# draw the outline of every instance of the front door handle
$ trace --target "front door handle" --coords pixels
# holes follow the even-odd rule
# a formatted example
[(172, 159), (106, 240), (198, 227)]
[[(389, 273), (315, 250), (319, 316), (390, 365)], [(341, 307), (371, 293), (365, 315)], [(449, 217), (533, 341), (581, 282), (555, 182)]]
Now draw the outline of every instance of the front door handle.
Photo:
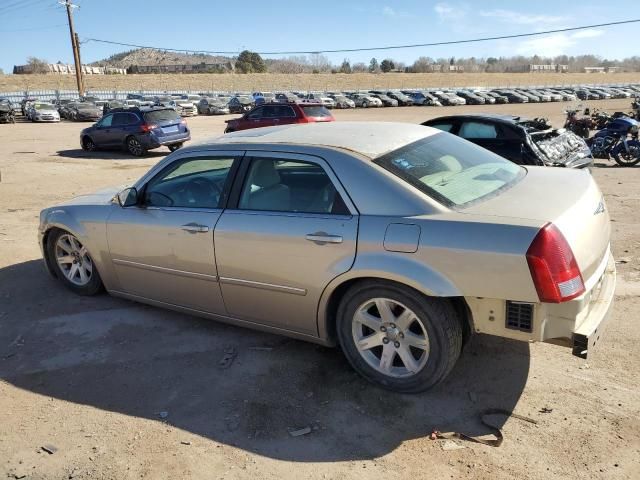
[(338, 235), (331, 235), (324, 232), (318, 232), (311, 234), (307, 234), (305, 237), (306, 240), (314, 242), (318, 244), (324, 244), (329, 243), (338, 244), (343, 242), (343, 237)]
[(205, 233), (209, 231), (209, 226), (194, 223), (190, 223), (181, 226), (181, 229), (190, 233)]

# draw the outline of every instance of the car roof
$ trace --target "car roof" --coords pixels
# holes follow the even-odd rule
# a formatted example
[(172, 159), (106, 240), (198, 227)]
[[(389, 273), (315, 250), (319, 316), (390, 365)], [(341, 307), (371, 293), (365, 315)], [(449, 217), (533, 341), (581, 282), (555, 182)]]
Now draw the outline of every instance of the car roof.
[(441, 132), (436, 129), (413, 124), (386, 122), (319, 122), (308, 124), (286, 125), (245, 130), (229, 133), (219, 137), (198, 143), (198, 146), (230, 144), (289, 144), (328, 147), (338, 148), (358, 153), (367, 157), (374, 158), (413, 142)]
[(482, 113), (467, 113), (465, 114), (443, 116), (428, 120), (428, 121), (424, 123), (430, 123), (435, 121), (450, 120), (456, 120), (468, 118), (475, 119), (481, 119), (513, 124), (522, 120), (525, 120), (521, 117), (512, 115), (504, 114)]

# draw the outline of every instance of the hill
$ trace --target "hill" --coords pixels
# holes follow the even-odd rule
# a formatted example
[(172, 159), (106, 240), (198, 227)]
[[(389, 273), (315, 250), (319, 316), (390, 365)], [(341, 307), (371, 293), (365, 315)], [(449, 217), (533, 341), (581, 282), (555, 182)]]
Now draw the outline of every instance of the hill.
[(141, 48), (115, 54), (105, 59), (94, 62), (90, 65), (99, 66), (113, 66), (121, 68), (128, 68), (134, 65), (154, 65), (199, 64), (204, 63), (208, 64), (227, 63), (232, 61), (232, 58), (228, 57), (205, 54), (192, 54), (159, 50), (147, 48)]

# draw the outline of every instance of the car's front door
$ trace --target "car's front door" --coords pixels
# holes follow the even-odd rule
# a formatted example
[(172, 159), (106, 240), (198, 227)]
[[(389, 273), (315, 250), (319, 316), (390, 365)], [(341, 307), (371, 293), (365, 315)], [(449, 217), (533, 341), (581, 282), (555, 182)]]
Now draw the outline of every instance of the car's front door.
[(246, 157), (227, 208), (220, 217), (215, 232), (216, 257), (224, 301), (229, 314), (241, 319), (314, 336), (318, 335), (316, 318), (319, 299), (324, 289), (332, 279), (350, 269), (355, 259), (358, 222), (357, 212), (326, 162), (318, 157), (280, 153), (252, 152), (251, 158)]
[(257, 128), (265, 126), (264, 121), (263, 115), (264, 111), (264, 107), (259, 107), (254, 109), (250, 112), (245, 115), (240, 123), (242, 129), (250, 129)]
[(123, 208), (115, 207), (107, 222), (107, 236), (112, 263), (118, 277), (121, 291), (141, 298), (218, 314), (225, 314), (218, 281), (213, 238), (214, 229), (228, 196), (228, 192), (242, 152), (217, 152), (188, 153), (177, 158), (161, 170), (142, 187), (139, 193), (140, 201), (138, 205)]
[(108, 114), (95, 124), (93, 131), (91, 133), (91, 137), (93, 141), (97, 146), (102, 147), (107, 147), (112, 146), (112, 123), (114, 118), (114, 114)]

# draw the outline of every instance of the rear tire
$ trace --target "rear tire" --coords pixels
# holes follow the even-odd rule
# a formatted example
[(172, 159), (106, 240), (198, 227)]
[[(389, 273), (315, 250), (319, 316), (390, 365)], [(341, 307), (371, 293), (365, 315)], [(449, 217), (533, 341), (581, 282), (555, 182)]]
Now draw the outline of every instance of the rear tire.
[(126, 139), (126, 145), (127, 151), (133, 155), (138, 157), (142, 157), (146, 152), (146, 151), (138, 139), (133, 136), (131, 136)]
[(354, 369), (368, 380), (390, 390), (405, 393), (415, 393), (428, 390), (443, 380), (451, 371), (460, 355), (462, 344), (462, 323), (452, 305), (445, 299), (427, 297), (401, 285), (384, 281), (368, 281), (357, 284), (347, 291), (340, 303), (337, 314), (337, 336), (343, 352)]
[(168, 146), (169, 149), (172, 153), (183, 146), (183, 143), (176, 143), (178, 144), (173, 144)]

